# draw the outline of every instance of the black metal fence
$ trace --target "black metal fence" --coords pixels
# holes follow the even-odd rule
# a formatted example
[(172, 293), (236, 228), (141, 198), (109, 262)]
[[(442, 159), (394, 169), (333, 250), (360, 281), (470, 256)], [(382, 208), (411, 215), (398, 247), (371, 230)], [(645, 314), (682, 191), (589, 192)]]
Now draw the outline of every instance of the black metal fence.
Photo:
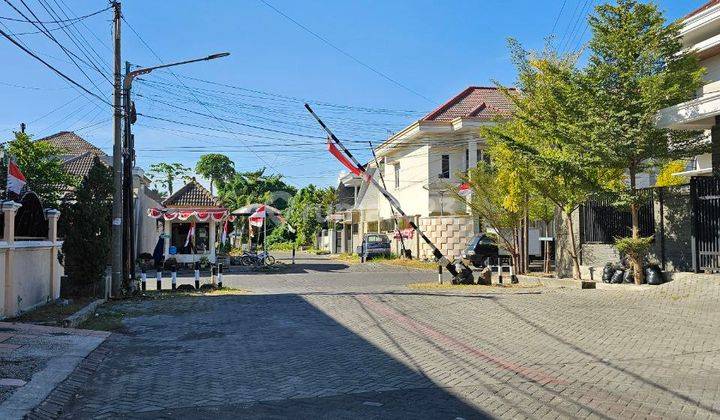
[[(608, 200), (590, 200), (580, 207), (580, 231), (582, 243), (590, 243), (611, 244), (615, 242), (615, 238), (631, 236), (632, 232), (632, 217), (629, 208), (620, 208)], [(638, 212), (640, 236), (652, 236), (655, 232), (653, 196), (652, 190), (647, 190), (647, 201), (641, 205)]]
[(692, 229), (693, 233), (693, 271), (720, 272), (720, 178), (714, 177), (692, 177), (690, 185), (690, 193), (693, 211)]

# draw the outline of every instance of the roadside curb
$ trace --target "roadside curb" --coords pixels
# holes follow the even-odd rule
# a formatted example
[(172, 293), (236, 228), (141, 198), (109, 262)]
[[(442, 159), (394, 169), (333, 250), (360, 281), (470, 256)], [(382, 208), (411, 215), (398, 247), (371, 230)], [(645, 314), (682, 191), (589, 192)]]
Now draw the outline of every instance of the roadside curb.
[(646, 284), (641, 285), (631, 284), (615, 284), (599, 282), (588, 280), (577, 280), (565, 278), (548, 278), (523, 275), (517, 275), (518, 279), (521, 283), (537, 284), (541, 284), (548, 287), (582, 289), (615, 290), (638, 291), (655, 289), (659, 286), (655, 286)]
[(81, 386), (84, 386), (92, 377), (110, 352), (104, 341), (84, 359), (80, 362), (69, 376), (64, 380), (47, 396), (45, 400), (28, 413), (26, 414), (25, 419), (56, 419), (63, 415), (66, 409), (73, 401)]
[(97, 299), (63, 320), (61, 322), (62, 327), (67, 328), (75, 328), (81, 324), (91, 316), (93, 315), (97, 307), (102, 304), (106, 302), (106, 299)]

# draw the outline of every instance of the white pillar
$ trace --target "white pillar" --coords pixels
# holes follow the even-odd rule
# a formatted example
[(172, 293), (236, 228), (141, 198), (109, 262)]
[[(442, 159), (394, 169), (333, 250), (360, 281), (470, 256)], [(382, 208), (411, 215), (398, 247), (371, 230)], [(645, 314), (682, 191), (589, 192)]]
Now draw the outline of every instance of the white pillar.
[(4, 201), (1, 205), (4, 219), (4, 233), (3, 240), (7, 243), (7, 247), (5, 255), (5, 263), (4, 278), (5, 282), (3, 291), (4, 303), (3, 315), (7, 317), (13, 317), (17, 315), (19, 309), (18, 304), (17, 293), (14, 276), (14, 270), (15, 216), (22, 204), (12, 201)]
[[(476, 167), (478, 162), (477, 159), (477, 139), (468, 139), (468, 168), (472, 169)], [(472, 199), (472, 195), (468, 195), (466, 199), (467, 205), (466, 210), (469, 215), (471, 213), (471, 209), (470, 204)]]
[(216, 221), (212, 220), (212, 215), (209, 224), (209, 244), (210, 254), (209, 258), (210, 262), (214, 263), (216, 254), (216, 247), (215, 243), (216, 239)]
[(54, 300), (60, 298), (60, 279), (61, 275), (60, 270), (59, 263), (57, 258), (59, 246), (57, 239), (57, 225), (60, 215), (60, 211), (53, 209), (46, 209), (45, 214), (48, 221), (48, 240), (52, 243), (51, 250), (50, 270), (49, 289), (51, 298)]
[(163, 232), (166, 236), (164, 240), (164, 249), (163, 251), (165, 259), (169, 258), (169, 251), (171, 236), (170, 238), (171, 232), (171, 228), (172, 224), (169, 220), (165, 220), (163, 221), (164, 225)]

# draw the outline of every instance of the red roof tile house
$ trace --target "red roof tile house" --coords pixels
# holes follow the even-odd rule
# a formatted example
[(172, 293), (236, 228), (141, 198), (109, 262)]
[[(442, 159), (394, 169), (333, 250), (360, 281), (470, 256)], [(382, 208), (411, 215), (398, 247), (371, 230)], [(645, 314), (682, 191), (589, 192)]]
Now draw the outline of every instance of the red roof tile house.
[[(451, 196), (450, 189), (461, 183), (457, 175), (464, 172), (486, 158), (484, 151), (486, 144), (479, 131), (482, 126), (495, 124), (498, 118), (511, 116), (513, 104), (498, 88), (490, 87), (470, 86), (422, 118), (392, 136), (376, 148), (379, 164), (389, 191), (398, 199), (406, 213), (415, 217), (418, 224), (447, 256), (459, 255), (468, 241), (479, 228), (477, 220), (469, 214), (466, 204)], [(375, 231), (392, 231), (392, 212), (386, 200), (377, 197), (377, 191), (370, 187), (360, 190), (352, 210), (356, 214), (351, 218), (353, 229), (344, 229), (340, 239), (341, 252), (352, 252), (364, 233)], [(416, 235), (411, 241), (413, 255), (429, 258), (429, 248), (423, 248)]]
[[(49, 143), (60, 151), (60, 156), (63, 161), (62, 166), (69, 174), (81, 179), (87, 176), (94, 162), (95, 157), (99, 158), (100, 162), (108, 168), (112, 167), (112, 158), (100, 149), (75, 133), (68, 131), (62, 131), (47, 137), (39, 139), (37, 141)], [(152, 252), (158, 239), (158, 232), (155, 223), (142, 216), (148, 209), (159, 206), (156, 194), (149, 187), (149, 181), (140, 167), (133, 170), (133, 182), (136, 214), (134, 218), (135, 226), (135, 249), (137, 253)], [(71, 192), (71, 188), (66, 186), (67, 192)]]

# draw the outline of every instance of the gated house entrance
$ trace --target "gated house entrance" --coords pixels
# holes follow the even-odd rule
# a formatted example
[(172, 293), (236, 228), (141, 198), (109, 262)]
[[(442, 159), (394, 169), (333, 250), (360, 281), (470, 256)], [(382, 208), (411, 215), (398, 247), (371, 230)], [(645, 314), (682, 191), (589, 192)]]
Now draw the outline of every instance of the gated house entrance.
[(692, 177), (690, 185), (691, 197), (693, 213), (692, 232), (693, 239), (691, 243), (693, 248), (693, 272), (720, 272), (720, 177)]

